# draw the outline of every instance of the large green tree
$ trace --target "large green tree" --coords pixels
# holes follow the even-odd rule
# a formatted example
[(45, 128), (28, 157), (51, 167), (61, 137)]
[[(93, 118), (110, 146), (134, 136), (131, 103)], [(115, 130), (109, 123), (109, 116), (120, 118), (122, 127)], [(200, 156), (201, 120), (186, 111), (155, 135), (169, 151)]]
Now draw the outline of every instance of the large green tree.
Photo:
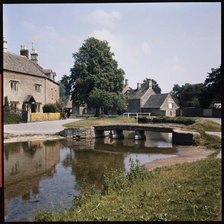
[(195, 84), (191, 84), (187, 83), (184, 85), (180, 86), (177, 84), (175, 84), (171, 93), (174, 98), (180, 106), (181, 107), (200, 107), (200, 99), (203, 92), (205, 88), (203, 84), (204, 83)]
[(59, 82), (60, 88), (60, 97), (62, 100), (67, 101), (69, 97), (70, 92), (69, 77), (70, 76), (65, 75), (64, 74)]
[(120, 94), (123, 88), (124, 75), (124, 71), (118, 67), (117, 61), (113, 58), (114, 54), (111, 51), (109, 45), (107, 41), (101, 41), (93, 37), (89, 37), (91, 38), (86, 39), (81, 47), (78, 52), (73, 54), (74, 61), (74, 65), (71, 69), (71, 75), (69, 81), (72, 97), (73, 102), (79, 105), (84, 104), (88, 104), (96, 109), (96, 116), (100, 116), (99, 115), (100, 108), (105, 108), (110, 109), (112, 104), (113, 99), (112, 94), (116, 94), (116, 97), (123, 99)]
[(205, 89), (202, 94), (200, 101), (202, 106), (207, 108), (208, 107), (209, 107), (211, 103), (216, 101), (221, 102), (221, 88), (222, 84), (221, 75), (221, 65), (220, 67), (216, 69), (212, 68), (210, 73), (208, 73), (208, 75), (204, 82), (204, 85)]

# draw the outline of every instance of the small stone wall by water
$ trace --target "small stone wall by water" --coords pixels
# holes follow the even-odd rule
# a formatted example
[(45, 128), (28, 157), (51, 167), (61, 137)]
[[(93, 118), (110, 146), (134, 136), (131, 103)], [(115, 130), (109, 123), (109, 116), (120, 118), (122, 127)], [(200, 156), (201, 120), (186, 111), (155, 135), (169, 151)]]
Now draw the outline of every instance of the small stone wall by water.
[(95, 132), (94, 127), (90, 127), (88, 128), (69, 128), (65, 129), (59, 133), (61, 136), (75, 138), (80, 138), (84, 139), (95, 138), (96, 136), (95, 137)]

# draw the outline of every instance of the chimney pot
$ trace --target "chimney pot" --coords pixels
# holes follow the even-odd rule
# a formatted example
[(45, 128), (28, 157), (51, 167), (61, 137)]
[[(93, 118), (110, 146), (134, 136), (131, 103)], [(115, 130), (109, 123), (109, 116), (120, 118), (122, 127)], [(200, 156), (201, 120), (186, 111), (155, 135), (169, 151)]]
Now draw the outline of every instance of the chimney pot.
[(125, 86), (129, 85), (128, 84), (128, 79), (125, 79)]
[(31, 54), (31, 61), (37, 64), (38, 64), (38, 54), (36, 50), (36, 49), (33, 48)]
[(150, 78), (148, 82), (149, 88), (150, 89), (152, 89), (152, 80)]
[(25, 45), (21, 45), (20, 54), (20, 55), (25, 56), (28, 58), (29, 58), (29, 51)]
[(7, 52), (7, 42), (4, 36), (3, 38), (3, 52)]

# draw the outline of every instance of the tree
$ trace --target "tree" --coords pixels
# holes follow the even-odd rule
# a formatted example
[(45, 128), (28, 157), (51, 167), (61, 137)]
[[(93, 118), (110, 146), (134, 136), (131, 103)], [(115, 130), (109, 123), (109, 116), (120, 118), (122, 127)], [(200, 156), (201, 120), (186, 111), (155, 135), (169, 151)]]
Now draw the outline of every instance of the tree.
[(123, 89), (124, 71), (118, 67), (117, 61), (113, 59), (114, 53), (111, 52), (107, 41), (101, 41), (95, 38), (91, 37), (84, 41), (82, 46), (77, 53), (73, 54), (74, 61), (74, 65), (71, 71), (71, 75), (69, 79), (69, 84), (71, 88), (72, 99), (77, 105), (86, 104), (90, 105), (96, 109), (96, 116), (99, 116), (99, 112), (101, 107), (110, 108), (112, 104), (111, 101), (111, 94), (115, 93), (119, 95)]
[(70, 92), (69, 77), (70, 76), (64, 75), (63, 76), (59, 82), (60, 86), (60, 98), (65, 101), (67, 101), (69, 97)]
[(143, 85), (147, 85), (146, 84), (148, 85), (148, 82), (151, 80), (152, 82), (152, 88), (156, 94), (160, 94), (161, 93), (161, 89), (158, 84), (154, 79), (150, 79), (147, 78), (143, 80)]
[(201, 95), (204, 90), (204, 86), (202, 83), (196, 84), (191, 84), (187, 83), (184, 85), (180, 86), (177, 84), (175, 84), (171, 93), (171, 94), (180, 106), (181, 107), (200, 107), (200, 99)]
[(6, 95), (5, 97), (4, 100), (5, 98), (4, 103), (4, 112), (9, 112), (10, 110), (8, 98)]
[(208, 77), (205, 79), (204, 84), (204, 88), (205, 88), (200, 99), (201, 105), (206, 108), (210, 106), (210, 105), (213, 101), (217, 101), (221, 102), (221, 87), (222, 83), (221, 78), (221, 65), (220, 68), (215, 69), (213, 68), (211, 69), (211, 73), (208, 73)]

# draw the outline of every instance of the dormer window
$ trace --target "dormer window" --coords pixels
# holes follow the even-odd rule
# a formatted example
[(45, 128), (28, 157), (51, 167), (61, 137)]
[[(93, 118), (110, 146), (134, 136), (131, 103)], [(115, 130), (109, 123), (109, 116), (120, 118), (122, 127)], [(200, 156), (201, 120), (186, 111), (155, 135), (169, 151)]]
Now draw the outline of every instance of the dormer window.
[(40, 92), (40, 89), (41, 85), (39, 84), (35, 84), (35, 90), (36, 92)]

